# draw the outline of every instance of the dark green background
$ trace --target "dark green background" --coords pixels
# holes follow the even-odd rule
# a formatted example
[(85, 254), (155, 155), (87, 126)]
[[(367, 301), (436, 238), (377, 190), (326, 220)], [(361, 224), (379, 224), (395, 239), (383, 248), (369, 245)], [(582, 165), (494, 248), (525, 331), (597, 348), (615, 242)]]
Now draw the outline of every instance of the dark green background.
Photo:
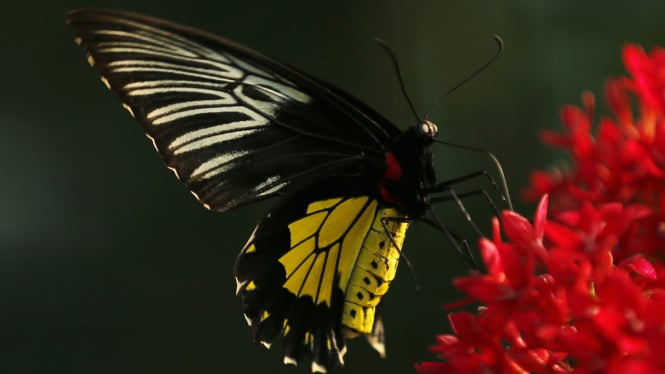
[[(618, 6), (599, 1), (344, 1), (324, 2), (314, 1), (69, 1), (23, 2), (5, 6), (0, 27), (1, 48), (0, 155), (2, 174), (0, 185), (0, 373), (149, 373), (303, 372), (307, 369), (283, 368), (277, 343), (272, 353), (251, 344), (234, 289), (232, 270), (234, 258), (270, 201), (222, 215), (204, 210), (166, 169), (138, 127), (90, 69), (63, 20), (66, 10), (84, 7), (109, 7), (136, 11), (194, 26), (237, 40), (331, 82), (357, 96), (403, 128), (413, 122), (386, 55), (371, 42), (374, 36), (382, 36), (398, 54), (407, 86), (421, 114), (434, 98), (470, 73), (495, 51), (492, 34), (500, 34), (506, 42), (505, 53), (493, 66), (445, 100), (430, 116), (439, 123), (441, 139), (492, 150), (503, 162), (514, 195), (526, 182), (529, 171), (556, 163), (562, 156), (540, 145), (536, 137), (541, 128), (560, 128), (558, 112), (563, 103), (577, 103), (583, 89), (598, 93), (599, 107), (604, 108), (601, 91), (606, 78), (623, 72), (619, 53), (624, 42), (633, 41), (650, 47), (665, 40), (665, 1), (646, 1)], [(421, 224), (411, 228), (405, 247), (423, 290), (418, 293), (404, 265), (385, 303), (388, 358), (381, 361), (362, 340), (351, 341), (344, 372), (413, 372), (412, 363), (433, 358), (427, 349), (438, 332), (448, 331), (442, 304), (460, 298), (450, 290), (450, 278), (466, 273), (469, 266), (454, 254), (442, 235)], [(438, 176), (445, 179), (490, 166), (482, 156), (442, 147), (437, 148)], [(436, 210), (452, 228), (465, 233), (460, 215), (452, 205), (442, 204)], [(481, 202), (468, 201), (477, 221), (486, 226), (490, 212)], [(518, 203), (517, 208), (530, 216), (532, 206)]]

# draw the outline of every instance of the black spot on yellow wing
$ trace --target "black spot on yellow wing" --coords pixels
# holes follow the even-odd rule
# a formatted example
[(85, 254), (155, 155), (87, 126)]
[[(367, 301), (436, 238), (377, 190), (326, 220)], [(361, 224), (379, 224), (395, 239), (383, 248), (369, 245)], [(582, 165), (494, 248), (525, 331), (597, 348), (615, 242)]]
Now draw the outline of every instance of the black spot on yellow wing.
[(320, 199), (291, 208), (289, 214), (278, 216), (268, 215), (259, 225), (238, 258), (236, 265), (236, 278), (239, 296), (243, 299), (246, 317), (255, 340), (268, 348), (278, 335), (283, 335), (284, 363), (296, 364), (304, 358), (312, 361), (312, 371), (322, 372), (343, 364), (343, 357), (346, 350), (345, 339), (372, 332), (376, 307), (385, 293), (396, 272), (400, 251), (395, 245), (401, 247), (408, 224), (393, 219), (402, 217), (396, 210), (382, 206), (381, 201), (365, 196)]

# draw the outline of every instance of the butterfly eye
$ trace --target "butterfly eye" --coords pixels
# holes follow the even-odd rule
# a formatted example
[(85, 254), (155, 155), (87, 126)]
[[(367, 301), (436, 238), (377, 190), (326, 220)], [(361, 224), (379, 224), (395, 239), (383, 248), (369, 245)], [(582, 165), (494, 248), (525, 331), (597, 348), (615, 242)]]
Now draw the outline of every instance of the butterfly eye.
[(419, 123), (418, 127), (418, 131), (421, 136), (425, 138), (430, 138), (428, 139), (436, 138), (438, 134), (438, 129), (437, 125), (432, 122), (428, 120), (424, 120)]

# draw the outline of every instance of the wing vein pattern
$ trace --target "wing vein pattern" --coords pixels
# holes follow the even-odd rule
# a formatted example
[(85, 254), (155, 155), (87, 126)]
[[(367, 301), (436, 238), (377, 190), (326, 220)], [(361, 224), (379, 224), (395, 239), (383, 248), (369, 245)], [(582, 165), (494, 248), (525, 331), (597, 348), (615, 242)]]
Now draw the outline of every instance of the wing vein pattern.
[(295, 69), (225, 39), (193, 29), (142, 16), (107, 11), (85, 12), (70, 13), (69, 20), (79, 33), (78, 41), (89, 53), (89, 61), (100, 73), (104, 82), (119, 95), (125, 106), (140, 123), (167, 164), (207, 208), (223, 211), (257, 200), (283, 193), (295, 182), (302, 183), (336, 173), (361, 173), (366, 169), (377, 170), (389, 140), (400, 132), (382, 117), (345, 93)]

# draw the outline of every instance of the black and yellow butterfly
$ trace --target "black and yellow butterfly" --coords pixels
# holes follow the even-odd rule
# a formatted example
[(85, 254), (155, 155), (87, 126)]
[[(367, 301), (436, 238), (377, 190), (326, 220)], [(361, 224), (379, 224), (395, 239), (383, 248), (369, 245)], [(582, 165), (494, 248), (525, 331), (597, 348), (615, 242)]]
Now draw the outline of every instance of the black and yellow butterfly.
[(243, 300), (245, 318), (256, 341), (269, 348), (276, 336), (282, 335), (284, 363), (294, 364), (308, 358), (313, 372), (325, 372), (343, 364), (347, 338), (366, 334), (377, 351), (384, 354), (382, 322), (374, 313), (395, 275), (409, 221), (423, 219), (430, 208), (430, 195), (445, 188), (436, 182), (431, 146), (438, 132), (436, 125), (426, 119), (402, 131), (354, 97), (305, 73), (224, 38), (154, 18), (123, 12), (103, 10), (85, 10), (68, 13), (67, 20), (78, 32), (77, 42), (87, 51), (89, 63), (98, 70), (105, 85), (120, 96), (124, 106), (141, 125), (166, 164), (206, 208), (221, 212), (262, 199), (279, 196), (280, 200), (258, 224), (234, 265), (238, 296)]

